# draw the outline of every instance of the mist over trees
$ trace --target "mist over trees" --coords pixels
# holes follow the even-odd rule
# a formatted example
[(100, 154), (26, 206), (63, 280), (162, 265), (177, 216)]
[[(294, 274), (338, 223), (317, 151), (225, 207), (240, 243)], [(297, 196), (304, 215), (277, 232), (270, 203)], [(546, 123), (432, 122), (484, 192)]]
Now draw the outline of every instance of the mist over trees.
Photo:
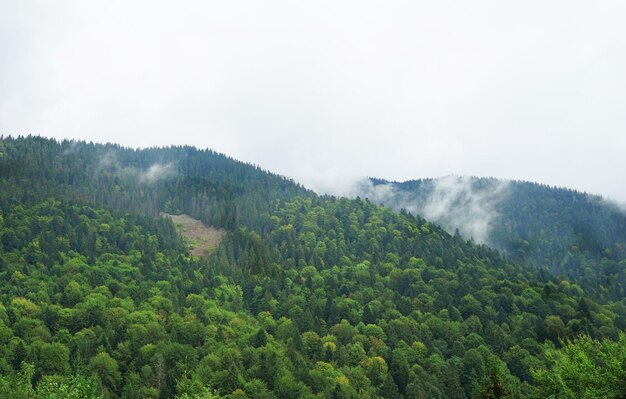
[[(284, 178), (213, 152), (185, 146), (136, 150), (110, 145), (50, 140), (37, 137), (0, 138), (0, 396), (10, 398), (431, 398), (622, 397), (626, 389), (624, 369), (626, 302), (616, 294), (598, 295), (595, 285), (553, 275), (551, 271), (516, 262), (485, 245), (478, 245), (408, 212), (396, 212), (367, 200), (319, 196)], [(193, 257), (171, 221), (158, 213), (185, 214), (226, 231), (219, 247), (207, 257)], [(623, 264), (615, 261), (615, 274)]]
[(457, 230), (464, 237), (497, 249), (512, 260), (529, 266), (547, 270), (554, 274), (576, 282), (584, 287), (587, 293), (600, 300), (621, 300), (626, 294), (623, 289), (626, 285), (626, 213), (616, 204), (599, 197), (563, 188), (550, 187), (535, 183), (463, 176), (448, 176), (443, 178), (415, 180), (399, 183), (376, 179), (368, 179), (354, 185), (350, 192), (351, 196), (360, 196), (398, 210), (404, 209), (436, 223), (452, 234)]

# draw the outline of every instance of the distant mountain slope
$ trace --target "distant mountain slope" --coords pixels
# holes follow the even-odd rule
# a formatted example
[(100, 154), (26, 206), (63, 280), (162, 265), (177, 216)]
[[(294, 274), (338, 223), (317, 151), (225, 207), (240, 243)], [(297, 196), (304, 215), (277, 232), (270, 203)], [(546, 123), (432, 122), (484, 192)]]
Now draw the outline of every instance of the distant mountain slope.
[(553, 272), (582, 282), (585, 286), (593, 288), (595, 295), (620, 299), (625, 296), (626, 272), (626, 214), (615, 205), (599, 197), (567, 189), (551, 187), (529, 182), (500, 180), (491, 178), (450, 176), (439, 179), (424, 179), (401, 182), (390, 182), (380, 179), (371, 179), (357, 186), (356, 194), (399, 210), (404, 209), (422, 216), (439, 224), (453, 234), (457, 228), (463, 236), (485, 243), (505, 252), (514, 260), (538, 267), (543, 267)]

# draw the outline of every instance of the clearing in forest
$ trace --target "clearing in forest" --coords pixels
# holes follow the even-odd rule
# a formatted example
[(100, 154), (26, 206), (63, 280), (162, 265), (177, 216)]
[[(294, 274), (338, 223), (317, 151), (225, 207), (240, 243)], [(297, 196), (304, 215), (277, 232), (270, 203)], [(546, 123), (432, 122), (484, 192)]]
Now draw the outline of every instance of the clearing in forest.
[(191, 218), (190, 216), (184, 214), (180, 215), (174, 215), (161, 212), (161, 216), (171, 218), (177, 230), (189, 245), (191, 254), (195, 256), (207, 257), (220, 243), (225, 230), (205, 225), (199, 220)]

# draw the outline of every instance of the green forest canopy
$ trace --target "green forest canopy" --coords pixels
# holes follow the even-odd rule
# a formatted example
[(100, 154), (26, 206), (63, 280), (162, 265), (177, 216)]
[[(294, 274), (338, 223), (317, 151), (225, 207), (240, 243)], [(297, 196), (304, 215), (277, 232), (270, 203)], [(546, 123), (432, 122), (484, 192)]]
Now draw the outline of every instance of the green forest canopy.
[[(588, 397), (619, 397), (625, 390), (623, 363), (625, 348), (626, 307), (623, 298), (598, 302), (578, 283), (506, 260), (498, 252), (451, 235), (418, 216), (393, 211), (366, 201), (318, 196), (291, 181), (212, 152), (183, 147), (136, 149), (26, 137), (0, 140), (0, 397), (17, 398), (89, 397), (116, 398), (291, 398), (295, 397), (402, 398)], [(171, 220), (158, 217), (159, 212), (184, 213), (226, 231), (221, 244), (207, 259), (191, 256)], [(586, 384), (568, 384), (584, 375)]]

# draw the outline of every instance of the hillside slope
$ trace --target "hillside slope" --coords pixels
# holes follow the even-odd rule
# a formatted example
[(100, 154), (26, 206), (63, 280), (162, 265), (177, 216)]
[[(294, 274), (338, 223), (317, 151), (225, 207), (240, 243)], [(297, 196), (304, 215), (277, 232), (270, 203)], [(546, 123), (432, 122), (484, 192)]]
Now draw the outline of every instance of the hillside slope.
[(208, 226), (196, 219), (194, 219), (187, 215), (173, 215), (161, 212), (160, 216), (171, 219), (180, 235), (185, 239), (192, 255), (206, 257), (218, 247), (222, 240), (224, 234), (223, 230)]
[[(489, 248), (449, 234), (425, 219), (360, 200), (317, 196), (290, 181), (220, 155), (190, 148), (131, 150), (109, 145), (63, 142), (33, 137), (1, 140), (0, 189), (0, 397), (49, 398), (48, 392), (91, 392), (86, 396), (112, 398), (295, 398), (479, 398), (505, 392), (509, 398), (528, 397), (540, 392), (530, 370), (551, 368), (550, 354), (566, 338), (584, 334), (616, 341), (626, 325), (625, 302), (597, 303), (579, 285), (509, 261)], [(159, 217), (159, 212), (185, 213), (226, 231), (219, 246), (207, 259), (190, 256), (172, 221)]]
[(397, 210), (406, 209), (439, 224), (451, 233), (458, 229), (463, 236), (499, 249), (516, 262), (548, 270), (553, 273), (577, 281), (596, 297), (604, 300), (625, 298), (626, 281), (626, 213), (614, 204), (599, 197), (571, 190), (551, 187), (528, 182), (510, 181), (487, 178), (450, 176), (440, 179), (413, 180), (400, 183), (374, 179), (359, 185), (354, 193)]

